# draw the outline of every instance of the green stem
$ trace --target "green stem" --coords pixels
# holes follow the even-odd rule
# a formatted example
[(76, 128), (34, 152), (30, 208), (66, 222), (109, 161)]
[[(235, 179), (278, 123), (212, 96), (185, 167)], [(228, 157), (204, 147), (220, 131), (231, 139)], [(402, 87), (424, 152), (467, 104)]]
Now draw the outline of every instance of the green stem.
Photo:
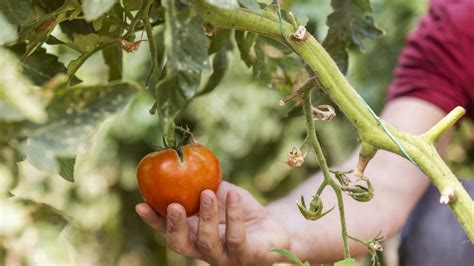
[[(345, 218), (344, 204), (342, 196), (342, 192), (338, 185), (334, 181), (331, 177), (328, 165), (323, 152), (320, 144), (318, 140), (314, 123), (314, 119), (312, 109), (311, 94), (312, 90), (308, 89), (302, 96), (302, 104), (304, 113), (306, 118), (307, 130), (307, 139), (310, 144), (314, 150), (317, 158), (318, 163), (322, 171), (324, 178), (323, 184), (327, 184), (330, 185), (336, 195), (337, 199), (342, 230), (341, 231), (343, 241), (344, 249), (344, 257), (349, 259), (350, 253), (348, 241), (348, 237)], [(322, 191), (321, 186), (317, 193)]]
[[(128, 31), (126, 37), (132, 41), (133, 41), (135, 37), (135, 28), (137, 24), (139, 21), (143, 21), (144, 24), (145, 22), (145, 18), (149, 24), (149, 19), (148, 13), (153, 2), (154, 1), (144, 0), (141, 7), (135, 16), (132, 20), (129, 26)], [(146, 29), (146, 24), (145, 27)]]
[[(150, 23), (148, 13), (149, 12), (143, 14), (145, 15), (142, 18), (143, 24), (144, 22), (145, 30), (147, 35), (151, 57), (152, 69), (152, 73), (155, 81), (155, 85), (157, 84), (160, 79), (161, 73), (160, 75), (160, 70), (158, 62), (158, 57), (157, 46), (153, 36), (153, 29)], [(147, 7), (148, 11), (150, 7), (153, 2), (152, 0), (144, 0), (143, 6)]]
[(170, 121), (167, 123), (168, 125), (166, 137), (168, 144), (172, 146), (176, 146), (175, 135), (175, 129), (176, 127), (173, 121)]
[(98, 45), (95, 49), (88, 53), (83, 54), (78, 58), (74, 60), (80, 60), (80, 63), (69, 69), (68, 70), (68, 77), (69, 75), (68, 84), (69, 84), (73, 78), (75, 74), (79, 69), (85, 62), (87, 59), (95, 53), (108, 47), (117, 43), (118, 42), (115, 41), (111, 42)]
[[(142, 21), (144, 25), (148, 40), (151, 57), (152, 69), (152, 73), (155, 85), (153, 87), (155, 98), (158, 102), (158, 92), (157, 88), (161, 75), (161, 69), (158, 62), (159, 62), (157, 47), (157, 45), (153, 36), (153, 29), (149, 19), (149, 11), (152, 4), (154, 0), (144, 0), (143, 6), (147, 12), (143, 13)], [(173, 121), (169, 122), (170, 121), (162, 121), (163, 123), (161, 124), (163, 132), (167, 132), (166, 136), (169, 144), (174, 143), (174, 125)], [(163, 119), (160, 108), (158, 107), (156, 108), (159, 118)], [(171, 128), (173, 130), (171, 134), (170, 133)]]
[(320, 185), (316, 193), (319, 197), (321, 195), (324, 190), (327, 186), (328, 185), (325, 179), (324, 179)]
[[(202, 14), (204, 20), (212, 25), (217, 29), (235, 29), (253, 32), (268, 36), (276, 40), (287, 44), (294, 50), (317, 75), (324, 91), (346, 116), (356, 128), (362, 141), (371, 145), (376, 149), (383, 149), (403, 156), (400, 149), (386, 133), (376, 118), (370, 113), (359, 94), (352, 88), (333, 60), (318, 41), (311, 36), (306, 41), (297, 43), (291, 40), (288, 35), (284, 35), (285, 41), (280, 34), (280, 26), (276, 21), (269, 18), (244, 9), (227, 9), (214, 6), (203, 0), (191, 0), (198, 12)], [(387, 127), (399, 141), (406, 151), (414, 160), (422, 171), (430, 178), (433, 183), (441, 192), (449, 187), (455, 190), (455, 200), (450, 202), (449, 206), (471, 241), (474, 242), (474, 203), (469, 195), (438, 154), (433, 144), (422, 137), (400, 131), (386, 123)], [(292, 25), (283, 21), (282, 26), (286, 34), (292, 33)]]

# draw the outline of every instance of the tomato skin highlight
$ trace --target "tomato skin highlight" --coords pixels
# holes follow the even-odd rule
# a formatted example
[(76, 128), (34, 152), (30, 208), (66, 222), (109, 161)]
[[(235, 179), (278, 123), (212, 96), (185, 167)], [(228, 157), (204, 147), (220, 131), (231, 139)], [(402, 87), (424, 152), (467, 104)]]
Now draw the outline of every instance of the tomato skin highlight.
[(187, 216), (191, 216), (197, 213), (199, 209), (200, 194), (203, 190), (208, 189), (216, 192), (221, 181), (221, 169), (217, 158), (211, 150), (204, 146), (199, 144), (188, 144), (181, 147), (183, 161), (181, 161), (175, 149), (168, 149), (151, 153), (142, 158), (137, 167), (137, 181), (140, 192), (145, 201), (154, 211), (163, 216), (166, 216), (167, 206), (172, 203), (179, 203), (185, 208)]

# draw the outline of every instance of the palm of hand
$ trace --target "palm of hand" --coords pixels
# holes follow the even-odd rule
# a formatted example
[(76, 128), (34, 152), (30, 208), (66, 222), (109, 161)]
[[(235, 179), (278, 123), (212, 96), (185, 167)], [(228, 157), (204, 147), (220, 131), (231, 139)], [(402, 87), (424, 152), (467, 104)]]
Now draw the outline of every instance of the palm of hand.
[[(168, 217), (165, 223), (164, 217), (155, 217), (155, 223), (148, 213), (144, 215), (137, 205), (137, 211), (144, 220), (157, 230), (166, 233), (168, 247), (184, 255), (202, 259), (214, 265), (257, 265), (270, 264), (281, 257), (270, 250), (277, 248), (289, 248), (289, 238), (284, 228), (268, 215), (266, 209), (259, 203), (247, 191), (223, 181), (216, 195), (210, 191), (203, 191), (201, 198), (201, 203), (205, 200), (204, 196), (211, 199), (210, 205), (206, 207), (202, 204), (198, 215), (184, 219), (184, 210), (180, 204), (171, 204), (168, 208)], [(181, 222), (171, 220), (169, 214), (175, 210), (179, 217), (183, 217)], [(161, 220), (158, 227), (156, 219)]]

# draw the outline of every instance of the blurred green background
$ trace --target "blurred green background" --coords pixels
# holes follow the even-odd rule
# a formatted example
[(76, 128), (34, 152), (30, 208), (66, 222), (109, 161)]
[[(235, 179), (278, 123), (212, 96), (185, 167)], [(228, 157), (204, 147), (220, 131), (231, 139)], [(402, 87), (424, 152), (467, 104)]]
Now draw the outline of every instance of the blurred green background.
[[(0, 264), (12, 265), (196, 265), (196, 261), (182, 257), (166, 249), (164, 238), (146, 226), (135, 213), (134, 207), (141, 199), (136, 184), (135, 168), (141, 157), (154, 150), (161, 141), (157, 117), (147, 113), (154, 101), (148, 93), (143, 92), (133, 99), (125, 110), (102, 125), (93, 138), (84, 144), (83, 151), (77, 160), (75, 183), (70, 183), (57, 176), (38, 171), (26, 161), (20, 163), (20, 179), (16, 179), (3, 165), (0, 169)], [(258, 81), (234, 53), (231, 60), (231, 67), (223, 82), (213, 93), (194, 99), (179, 117), (178, 124), (190, 126), (200, 142), (211, 147), (219, 157), (225, 179), (249, 190), (263, 203), (282, 196), (318, 169), (311, 154), (304, 167), (292, 169), (285, 164), (286, 154), (293, 146), (300, 146), (306, 133), (302, 117), (287, 118), (288, 109), (278, 105), (281, 95)], [(365, 53), (352, 53), (348, 77), (351, 83), (376, 111), (380, 111), (385, 101), (385, 91), (392, 78), (392, 71), (407, 34), (426, 11), (426, 1), (388, 0), (373, 2), (377, 24), (386, 31), (386, 35), (375, 41), (367, 42)], [(331, 165), (343, 161), (356, 147), (356, 136), (352, 126), (340, 115), (335, 121), (318, 125), (321, 139)], [(448, 152), (449, 161), (458, 176), (474, 176), (474, 134), (466, 121), (460, 128)], [(296, 15), (305, 15), (310, 19), (309, 26), (317, 37), (322, 38), (326, 31), (324, 18), (330, 13), (329, 1), (305, 0), (294, 3), (292, 9)], [(125, 79), (144, 80), (149, 68), (147, 43), (144, 42), (138, 52), (125, 55)], [(78, 77), (93, 84), (107, 80), (107, 70), (100, 55), (94, 55), (79, 72)], [(54, 50), (49, 47), (50, 52), (56, 53), (65, 64), (75, 56), (68, 50)], [(18, 181), (11, 192), (6, 189)]]

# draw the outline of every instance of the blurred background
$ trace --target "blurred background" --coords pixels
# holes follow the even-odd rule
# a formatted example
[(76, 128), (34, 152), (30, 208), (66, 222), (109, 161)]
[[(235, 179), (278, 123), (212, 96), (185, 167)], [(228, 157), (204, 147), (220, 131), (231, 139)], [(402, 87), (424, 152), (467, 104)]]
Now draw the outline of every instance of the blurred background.
[[(77, 159), (75, 183), (67, 182), (62, 178), (37, 170), (26, 161), (21, 162), (18, 180), (4, 166), (0, 167), (0, 265), (197, 265), (197, 261), (182, 257), (164, 248), (165, 239), (145, 225), (134, 212), (135, 204), (142, 201), (136, 185), (136, 166), (141, 157), (157, 148), (161, 141), (157, 117), (148, 114), (153, 101), (148, 93), (142, 92), (133, 99), (124, 111), (105, 122), (84, 146), (84, 150)], [(258, 81), (234, 52), (224, 82), (211, 93), (193, 100), (179, 117), (178, 124), (187, 125), (193, 130), (199, 141), (214, 150), (221, 163), (224, 179), (248, 189), (263, 203), (284, 195), (318, 169), (311, 153), (304, 167), (292, 169), (285, 164), (286, 154), (294, 146), (300, 146), (305, 136), (304, 118), (287, 118), (288, 109), (278, 105), (281, 95)], [(405, 39), (427, 7), (426, 1), (397, 0), (373, 1), (376, 22), (387, 34), (377, 40), (368, 42), (364, 53), (352, 53), (348, 77), (351, 83), (376, 111), (380, 111), (385, 101), (385, 91), (392, 78), (392, 70)], [(353, 127), (341, 115), (332, 122), (318, 124), (319, 134), (330, 164), (342, 162), (356, 147), (356, 135)], [(474, 176), (474, 133), (466, 120), (460, 127), (446, 157), (458, 176)], [(305, 15), (310, 19), (308, 27), (316, 37), (322, 38), (327, 33), (324, 18), (331, 12), (328, 0), (306, 0), (295, 3), (292, 8), (296, 16)], [(144, 42), (138, 52), (125, 55), (125, 79), (142, 80), (142, 85), (149, 69), (147, 42)], [(101, 54), (91, 57), (76, 75), (80, 78), (93, 84), (107, 80), (107, 72)], [(69, 50), (48, 48), (50, 52), (58, 54), (62, 62), (66, 63), (76, 56)]]

